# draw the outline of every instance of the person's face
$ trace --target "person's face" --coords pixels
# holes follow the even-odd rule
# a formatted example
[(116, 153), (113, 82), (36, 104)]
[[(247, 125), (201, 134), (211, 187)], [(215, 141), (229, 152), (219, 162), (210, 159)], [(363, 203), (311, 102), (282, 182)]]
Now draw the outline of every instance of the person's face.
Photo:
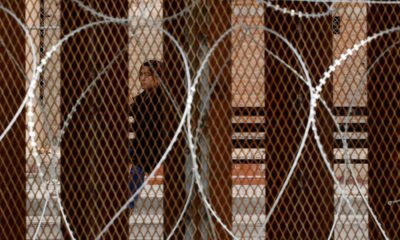
[(141, 85), (142, 88), (146, 91), (151, 90), (157, 87), (158, 85), (158, 79), (153, 74), (150, 67), (148, 66), (143, 66), (140, 70), (139, 74), (139, 78)]

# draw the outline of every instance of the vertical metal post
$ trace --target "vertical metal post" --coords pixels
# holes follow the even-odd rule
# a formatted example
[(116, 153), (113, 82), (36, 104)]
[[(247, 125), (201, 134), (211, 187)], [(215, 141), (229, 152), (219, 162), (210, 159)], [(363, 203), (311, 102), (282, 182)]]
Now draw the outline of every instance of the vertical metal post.
[[(400, 203), (395, 201), (400, 199), (400, 173), (399, 169), (400, 165), (399, 157), (400, 145), (400, 82), (399, 57), (400, 49), (398, 43), (383, 55), (382, 55), (386, 49), (400, 40), (399, 33), (395, 32), (376, 39), (368, 45), (368, 55), (369, 65), (375, 64), (370, 71), (367, 85), (368, 93), (368, 142), (369, 146), (368, 151), (368, 200), (382, 227), (386, 231), (388, 239), (400, 239), (399, 227), (400, 223)], [(395, 27), (400, 26), (400, 5), (378, 5), (371, 4), (369, 8), (367, 19), (368, 19), (368, 36), (381, 31)], [(383, 239), (384, 238), (374, 219), (369, 214), (369, 239)]]
[[(210, 112), (206, 124), (210, 138), (209, 176), (210, 196), (211, 205), (228, 229), (232, 229), (232, 223), (233, 219), (232, 206), (233, 202), (232, 195), (232, 167), (233, 169), (232, 154), (233, 149), (232, 142), (232, 94), (231, 89), (232, 83), (231, 56), (232, 46), (230, 33), (220, 42), (210, 58), (209, 65), (209, 79), (210, 85), (215, 84), (210, 101)], [(213, 46), (216, 42), (231, 26), (232, 1), (226, 0), (210, 0), (209, 15), (207, 18), (209, 23), (208, 30), (209, 42), (209, 46)], [(214, 218), (214, 224), (217, 234), (216, 239), (230, 239), (230, 236)]]
[[(203, 193), (209, 197), (209, 182), (207, 178), (209, 165), (209, 135), (204, 125), (198, 125), (198, 121), (200, 117), (201, 112), (208, 114), (210, 109), (209, 101), (205, 99), (209, 90), (209, 68), (206, 66), (200, 79), (197, 90), (198, 94), (194, 99), (192, 115), (193, 123), (192, 122), (194, 136), (198, 135), (198, 141), (196, 147), (196, 152), (197, 156), (196, 160), (199, 165), (199, 173), (202, 179), (203, 189)], [(187, 19), (187, 23), (184, 28), (188, 38), (188, 43), (185, 50), (187, 51), (192, 75), (194, 76), (197, 72), (201, 63), (209, 49), (207, 32), (203, 29), (207, 27), (207, 7), (204, 0), (190, 10)], [(200, 193), (196, 190), (200, 189), (194, 183), (194, 188), (191, 191), (190, 187), (194, 177), (192, 159), (190, 155), (186, 162), (187, 176), (191, 176), (187, 180), (186, 189), (193, 192), (190, 204), (186, 218), (186, 239), (208, 239), (208, 235), (211, 230), (210, 218), (210, 214), (202, 202)], [(197, 127), (200, 131), (196, 131)]]
[[(25, 191), (26, 177), (26, 172), (25, 168), (26, 162), (25, 154), (26, 150), (26, 131), (25, 114), (23, 112), (6, 136), (0, 142), (0, 239), (25, 239), (27, 230), (26, 227), (26, 201), (27, 195)], [(0, 9), (0, 62), (1, 66), (0, 71), (0, 133), (3, 133), (10, 122), (16, 113), (26, 94), (25, 67), (25, 34), (22, 29), (10, 15)], [(23, 20), (25, 15), (25, 1), (4, 0), (0, 0), (1, 5), (15, 13), (18, 18)]]
[[(305, 132), (310, 106), (310, 92), (305, 84), (288, 68), (271, 55), (266, 52), (265, 72), (266, 76), (265, 90), (266, 98), (265, 106), (266, 134), (266, 165), (265, 169), (266, 183), (266, 213), (269, 213), (275, 201), (292, 166), (302, 138)], [(266, 227), (265, 239), (323, 239), (328, 237), (332, 224), (334, 215), (333, 194), (334, 196), (333, 181), (319, 152), (312, 132), (310, 132), (296, 170), (279, 202)], [(292, 43), (302, 56), (309, 71), (314, 86), (332, 61), (332, 44), (331, 17), (323, 17), (315, 19), (301, 18), (280, 12), (267, 7), (265, 13), (265, 26), (280, 33)], [(317, 109), (317, 127), (322, 144), (329, 160), (333, 161), (333, 123), (327, 111), (325, 111), (320, 102)], [(269, 33), (265, 33), (266, 47), (281, 58), (304, 76), (304, 73), (293, 51), (279, 38)], [(280, 3), (279, 6), (304, 12), (326, 12), (326, 5), (319, 3)], [(322, 93), (322, 97), (332, 108), (332, 86), (329, 80)]]
[[(232, 134), (231, 123), (232, 112), (231, 107), (231, 76), (230, 55), (231, 47), (230, 36), (226, 36), (214, 51), (206, 66), (202, 71), (197, 88), (197, 93), (193, 105), (193, 127), (200, 130), (193, 133), (198, 134), (197, 153), (200, 174), (202, 179), (203, 190), (209, 199), (213, 208), (223, 220), (226, 225), (231, 229), (232, 205), (232, 184), (231, 175), (232, 163), (231, 159), (232, 147), (231, 138)], [(230, 2), (222, 1), (204, 0), (195, 5), (188, 14), (186, 30), (189, 41), (186, 48), (193, 76), (199, 71), (200, 67), (211, 47), (230, 27), (231, 7)], [(192, 207), (189, 212), (191, 217), (191, 227), (188, 231), (187, 236), (198, 239), (207, 239), (211, 238), (226, 239), (230, 237), (214, 219), (209, 209), (204, 206), (200, 194), (196, 193), (192, 200)], [(200, 117), (202, 121), (198, 125)]]
[[(231, 136), (232, 132), (231, 125), (231, 72), (230, 55), (231, 47), (230, 38), (228, 35), (216, 48), (205, 69), (199, 83), (198, 90), (200, 94), (195, 99), (193, 110), (193, 135), (198, 126), (201, 130), (197, 151), (200, 172), (203, 179), (204, 191), (208, 196), (213, 208), (230, 229), (232, 225), (232, 185), (231, 174), (232, 162), (231, 157), (232, 149)], [(192, 6), (183, 17), (179, 17), (172, 21), (165, 23), (164, 27), (176, 37), (187, 53), (192, 75), (198, 72), (201, 63), (210, 48), (222, 34), (228, 30), (231, 25), (231, 1), (223, 1), (205, 0), (197, 3), (193, 6), (185, 1), (164, 1), (164, 17), (170, 16), (188, 6)], [(230, 237), (226, 232), (211, 216), (204, 207), (199, 195), (197, 185), (194, 189), (195, 193), (191, 201), (191, 207), (188, 213), (189, 217), (186, 222), (186, 226), (181, 226), (175, 237), (181, 239), (189, 237), (197, 239), (207, 239), (213, 236), (217, 239), (226, 239)], [(174, 173), (186, 164), (191, 164), (190, 159), (186, 160), (183, 154), (172, 155), (166, 163), (165, 168), (164, 218), (165, 224), (165, 234), (169, 234), (171, 228), (176, 222), (178, 215), (173, 215), (175, 209), (182, 209), (183, 204), (188, 193), (182, 194), (182, 187), (179, 191), (179, 186), (185, 185), (185, 177), (181, 172), (178, 179), (170, 180)], [(175, 46), (168, 38), (164, 38), (164, 60), (167, 67), (166, 80), (171, 89), (180, 95), (179, 105), (183, 106), (186, 88), (184, 86), (184, 68), (182, 60)], [(175, 149), (176, 153), (188, 151), (182, 138)], [(198, 121), (202, 110), (206, 112), (202, 124), (197, 126)], [(207, 96), (215, 83), (212, 95)], [(172, 198), (173, 192), (181, 191)]]
[[(64, 121), (81, 95), (106, 67), (109, 67), (86, 94), (71, 121), (66, 129), (61, 148), (61, 188), (64, 207), (72, 228), (78, 239), (93, 239), (110, 220), (125, 202), (128, 196), (128, 180), (127, 165), (130, 161), (128, 153), (129, 139), (129, 124), (128, 120), (129, 110), (128, 97), (129, 93), (128, 78), (128, 25), (114, 24), (103, 24), (81, 31), (63, 45), (61, 52), (61, 110)], [(61, 1), (61, 19), (62, 35), (67, 34), (78, 27), (96, 20), (94, 16), (72, 1)], [(128, 17), (129, 0), (87, 0), (86, 4), (107, 15), (117, 17)], [(129, 234), (128, 211), (117, 219), (104, 237), (106, 239), (127, 239)], [(64, 236), (68, 238), (68, 233), (64, 230)], [(115, 60), (110, 67), (107, 66)]]
[[(177, 222), (187, 196), (185, 189), (185, 162), (188, 151), (183, 134), (181, 134), (165, 162), (164, 166), (164, 178), (163, 209), (164, 225), (163, 227), (164, 237), (167, 237), (172, 231)], [(183, 59), (175, 43), (168, 36), (163, 35), (163, 58), (165, 67), (164, 78), (166, 85), (177, 104), (183, 112), (186, 97), (185, 76)], [(175, 14), (181, 12), (186, 6), (185, 1), (173, 0), (163, 1), (163, 17), (176, 16), (165, 22), (163, 26), (165, 30), (172, 34), (181, 47), (186, 45), (186, 39), (184, 30), (186, 13), (175, 16)], [(172, 114), (176, 112), (171, 105), (171, 109), (165, 109), (168, 116), (172, 122), (171, 126), (173, 130), (169, 132), (169, 137), (173, 136), (174, 132), (177, 127), (180, 120), (178, 114)], [(180, 240), (185, 238), (185, 223), (181, 222), (175, 232), (171, 239), (175, 239)]]

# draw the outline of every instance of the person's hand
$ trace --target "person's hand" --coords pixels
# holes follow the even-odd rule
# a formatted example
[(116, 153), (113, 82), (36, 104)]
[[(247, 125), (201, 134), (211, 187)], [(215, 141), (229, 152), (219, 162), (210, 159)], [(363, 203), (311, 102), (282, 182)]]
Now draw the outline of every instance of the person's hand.
[(128, 166), (128, 173), (130, 174), (133, 164), (131, 163), (129, 163)]
[(131, 94), (129, 94), (129, 98), (128, 101), (130, 107), (134, 102), (134, 96)]

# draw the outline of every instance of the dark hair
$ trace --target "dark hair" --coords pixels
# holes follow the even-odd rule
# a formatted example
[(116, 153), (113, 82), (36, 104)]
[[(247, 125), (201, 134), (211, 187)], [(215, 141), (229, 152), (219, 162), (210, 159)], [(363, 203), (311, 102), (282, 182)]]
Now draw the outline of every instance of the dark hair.
[(160, 80), (162, 79), (163, 73), (163, 63), (161, 61), (155, 60), (147, 60), (149, 61), (145, 61), (142, 65), (141, 68), (144, 67), (149, 67), (153, 75), (159, 79)]

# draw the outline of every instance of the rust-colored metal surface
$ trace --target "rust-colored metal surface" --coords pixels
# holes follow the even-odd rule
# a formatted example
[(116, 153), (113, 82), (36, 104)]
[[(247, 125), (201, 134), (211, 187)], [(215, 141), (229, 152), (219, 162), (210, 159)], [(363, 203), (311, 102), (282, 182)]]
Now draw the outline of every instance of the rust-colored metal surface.
[(12, 1), (0, 0), (0, 191), (0, 239), (388, 239), (398, 239), (399, 218), (398, 170), (399, 134), (399, 89), (398, 72), (399, 4), (395, 1), (352, 1), (192, 0), (30, 0)]
[[(66, 217), (70, 222), (70, 226), (78, 239), (92, 239), (101, 231), (127, 200), (128, 192), (126, 188), (128, 184), (127, 172), (129, 160), (128, 151), (129, 146), (128, 99), (128, 27), (120, 24), (102, 24), (80, 32), (62, 46), (61, 55), (61, 111), (64, 120), (70, 120), (69, 124), (70, 128), (66, 128), (65, 133), (61, 146), (61, 195), (66, 211)], [(75, 29), (96, 20), (91, 14), (72, 1), (62, 1), (61, 6), (61, 26), (64, 37)], [(86, 1), (85, 3), (106, 14), (118, 17), (127, 17), (128, 1)], [(128, 212), (125, 212), (113, 225), (104, 237), (108, 239), (124, 239), (128, 237)], [(86, 96), (72, 118), (68, 119), (70, 113), (87, 89), (91, 87), (95, 89)], [(64, 230), (63, 237), (70, 238), (68, 230)]]
[[(0, 207), (0, 239), (23, 239), (27, 231), (25, 218), (27, 214), (25, 205), (27, 194), (24, 190), (26, 182), (25, 167), (26, 162), (25, 153), (26, 144), (25, 131), (26, 125), (23, 117), (19, 117), (15, 122), (8, 134), (4, 136), (0, 143)], [(5, 7), (11, 10), (15, 15), (13, 18), (8, 12), (0, 11), (0, 62), (1, 66), (0, 71), (0, 132), (3, 133), (12, 121), (16, 113), (26, 94), (24, 64), (26, 59), (24, 50), (25, 42), (25, 35), (21, 27), (14, 28), (17, 24), (15, 17), (22, 19), (24, 15), (25, 7), (25, 2), (18, 2), (2, 0), (0, 4)]]
[[(333, 163), (333, 122), (321, 103), (317, 106), (315, 117), (311, 113), (310, 89), (307, 85), (307, 81), (314, 86), (318, 85), (323, 73), (332, 62), (332, 43), (331, 16), (323, 17), (316, 19), (308, 19), (290, 16), (270, 9), (266, 9), (265, 25), (287, 39), (298, 52), (302, 59), (298, 60), (292, 49), (277, 36), (266, 32), (266, 47), (292, 67), (301, 75), (303, 80), (270, 53), (266, 51), (265, 114), (266, 165), (265, 169), (266, 183), (265, 189), (266, 199), (266, 214), (276, 208), (266, 229), (266, 239), (308, 239), (327, 238), (334, 220), (333, 183), (313, 135), (308, 133), (311, 129), (309, 118), (314, 118), (322, 146), (325, 152), (330, 168)], [(281, 5), (290, 9), (303, 12), (324, 12), (328, 10), (326, 4), (306, 3), (293, 3)], [(327, 107), (332, 108), (332, 85), (330, 81), (320, 96), (326, 103)], [(291, 177), (279, 203), (274, 206), (282, 189), (285, 185), (285, 180)], [(294, 174), (290, 175), (290, 168), (294, 168)], [(301, 61), (305, 63), (306, 69), (302, 68)], [(302, 150), (302, 140), (305, 144)]]
[[(399, 158), (400, 144), (400, 88), (398, 63), (400, 62), (399, 53), (400, 49), (397, 43), (400, 39), (399, 33), (395, 32), (371, 42), (368, 48), (368, 62), (371, 69), (368, 79), (368, 142), (369, 146), (368, 157), (369, 168), (368, 175), (368, 201), (370, 202), (372, 209), (376, 214), (378, 222), (373, 218), (369, 216), (369, 236), (373, 239), (384, 239), (384, 236), (379, 229), (379, 225), (385, 230), (389, 239), (396, 239), (400, 237), (398, 229), (400, 222), (400, 208), (396, 200), (400, 199), (400, 192), (399, 188), (400, 174), (398, 170), (400, 166)], [(400, 23), (400, 10), (399, 6), (388, 5), (386, 6), (370, 6), (368, 13), (368, 27), (369, 35), (388, 29), (398, 27)]]
[[(163, 229), (163, 234), (165, 237), (169, 235), (178, 222), (180, 210), (185, 204), (185, 199), (189, 197), (185, 189), (186, 185), (185, 182), (187, 179), (185, 168), (185, 161), (189, 156), (189, 152), (186, 146), (185, 140), (182, 134), (177, 140), (176, 145), (167, 158), (164, 165), (164, 176), (163, 181), (164, 185), (163, 200), (165, 206), (163, 209), (164, 224)], [(163, 46), (165, 50), (163, 56), (165, 68), (169, 70), (165, 72), (165, 82), (177, 104), (177, 108), (182, 117), (184, 109), (184, 104), (186, 99), (185, 86), (184, 58), (179, 51), (178, 46), (174, 43), (174, 39), (180, 44), (185, 45), (185, 34), (184, 30), (185, 20), (184, 16), (178, 16), (170, 21), (166, 21), (163, 26), (175, 39), (165, 36), (163, 38)], [(173, 16), (185, 9), (186, 5), (185, 1), (163, 1), (162, 9), (165, 17)], [(175, 233), (171, 239), (184, 239), (186, 228), (184, 223), (179, 223)], [(170, 117), (171, 121), (171, 129), (177, 129), (181, 118), (176, 114)], [(169, 111), (174, 111), (171, 105)], [(173, 130), (170, 134), (173, 135)]]
[[(229, 29), (231, 9), (229, 2), (213, 1), (210, 6), (205, 2), (194, 6), (186, 12), (185, 19), (178, 19), (166, 24), (166, 29), (174, 34), (181, 43), (188, 56), (190, 71), (194, 77), (201, 68), (203, 72), (199, 80), (198, 94), (194, 98), (193, 126), (200, 130), (192, 131), (196, 142), (195, 149), (199, 164), (200, 176), (204, 187), (203, 194), (208, 196), (212, 208), (221, 218), (224, 223), (231, 227), (232, 216), (231, 211), (232, 200), (231, 195), (232, 182), (229, 176), (232, 163), (230, 159), (232, 148), (230, 144), (231, 134), (230, 93), (231, 83), (229, 58), (230, 52), (230, 40), (229, 36), (224, 39), (206, 65), (202, 66), (210, 49), (221, 35)], [(164, 212), (164, 218), (166, 222), (165, 231), (166, 236), (171, 232), (171, 228), (176, 222), (179, 212), (172, 213), (175, 206), (181, 206), (180, 202), (184, 202), (187, 195), (187, 189), (176, 187), (194, 180), (195, 176), (189, 172), (193, 165), (188, 143), (181, 138), (177, 143), (182, 152), (174, 154), (165, 166), (166, 171), (166, 190), (164, 198), (166, 205)], [(208, 209), (203, 206), (202, 193), (196, 193), (191, 196), (188, 214), (193, 223), (186, 224), (177, 230), (174, 237), (184, 236), (197, 239), (202, 239), (210, 237), (218, 239), (224, 239), (229, 237), (216, 220), (209, 219), (210, 213)], [(166, 81), (171, 89), (177, 88), (184, 89), (185, 68), (178, 49), (168, 38), (164, 38), (164, 47), (168, 50), (163, 54), (168, 71)], [(164, 12), (168, 16), (172, 15), (185, 5), (180, 1), (164, 2)], [(182, 175), (170, 181), (169, 175), (178, 170), (179, 165), (188, 170), (178, 172)], [(180, 105), (184, 104), (186, 93), (176, 98)], [(183, 199), (177, 196), (186, 196)], [(224, 164), (224, 168), (218, 167)], [(176, 75), (175, 71), (181, 73)], [(214, 224), (216, 229), (212, 230)]]
[[(233, 182), (231, 177), (233, 165), (231, 158), (232, 155), (233, 145), (231, 140), (233, 132), (231, 121), (233, 115), (231, 101), (232, 103), (232, 52), (231, 33), (220, 42), (209, 62), (210, 74), (208, 80), (211, 86), (215, 86), (214, 91), (210, 97), (210, 110), (208, 119), (205, 122), (205, 128), (208, 132), (210, 145), (209, 169), (210, 199), (211, 205), (228, 229), (232, 229), (233, 225), (233, 201), (232, 192)], [(205, 26), (210, 30), (206, 34), (209, 38), (208, 45), (212, 46), (217, 43), (217, 40), (232, 27), (231, 19), (232, 9), (231, 1), (225, 0), (213, 0), (209, 9), (209, 24)], [(216, 234), (208, 239), (230, 239), (232, 238), (216, 220), (213, 220)]]

